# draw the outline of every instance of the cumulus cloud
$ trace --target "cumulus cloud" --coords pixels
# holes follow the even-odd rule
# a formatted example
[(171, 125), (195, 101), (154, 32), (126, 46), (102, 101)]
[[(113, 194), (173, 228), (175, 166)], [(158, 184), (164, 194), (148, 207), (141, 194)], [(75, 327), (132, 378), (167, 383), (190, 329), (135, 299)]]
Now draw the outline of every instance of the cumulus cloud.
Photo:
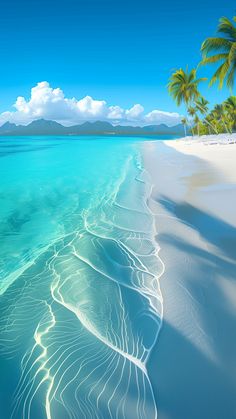
[(156, 110), (154, 110), (145, 115), (145, 120), (147, 123), (154, 124), (159, 124), (174, 125), (180, 123), (181, 117), (178, 113), (173, 113)]
[(127, 119), (131, 121), (141, 121), (139, 120), (143, 118), (142, 117), (144, 110), (143, 106), (139, 104), (135, 104), (135, 105), (125, 112)]
[(123, 119), (124, 117), (124, 109), (123, 109), (119, 106), (110, 106), (109, 109), (108, 115), (108, 119), (114, 120), (118, 120), (118, 121)]
[(29, 99), (19, 96), (14, 105), (15, 110), (11, 112), (7, 111), (0, 114), (0, 125), (8, 121), (13, 123), (26, 125), (34, 120), (42, 118), (57, 121), (69, 125), (86, 121), (91, 121), (100, 120), (109, 121), (113, 123), (120, 123), (136, 125), (155, 124), (165, 123), (170, 126), (179, 123), (181, 118), (178, 113), (171, 113), (158, 110), (153, 110), (145, 115), (144, 108), (141, 104), (135, 104), (129, 109), (124, 109), (117, 105), (109, 106), (105, 100), (96, 100), (88, 95), (81, 99), (71, 98), (66, 98), (63, 91), (59, 88), (52, 88), (46, 80), (39, 83), (31, 89), (31, 94)]

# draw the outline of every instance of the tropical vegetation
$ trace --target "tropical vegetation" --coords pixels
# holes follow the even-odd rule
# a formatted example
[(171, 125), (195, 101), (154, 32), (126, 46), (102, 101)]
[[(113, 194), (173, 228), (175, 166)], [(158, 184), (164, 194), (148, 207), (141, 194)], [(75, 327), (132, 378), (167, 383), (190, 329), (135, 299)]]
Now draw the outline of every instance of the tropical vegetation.
[(198, 67), (213, 64), (218, 65), (209, 83), (209, 87), (218, 82), (220, 90), (224, 84), (229, 88), (230, 94), (229, 98), (209, 111), (209, 103), (201, 94), (199, 88), (201, 83), (207, 80), (206, 78), (197, 78), (197, 69), (188, 70), (188, 66), (185, 71), (181, 68), (177, 70), (171, 75), (168, 85), (168, 91), (178, 105), (184, 104), (186, 108), (186, 116), (181, 119), (185, 130), (185, 135), (190, 130), (193, 135), (197, 135), (227, 132), (228, 133), (236, 132), (236, 97), (232, 92), (236, 75), (236, 15), (231, 21), (225, 17), (220, 18), (217, 32), (217, 36), (208, 38), (204, 41), (201, 47), (202, 59)]
[(222, 17), (219, 21), (217, 32), (220, 36), (218, 37), (211, 37), (205, 40), (201, 46), (202, 58), (201, 65), (213, 64), (218, 63), (220, 64), (218, 68), (211, 79), (210, 84), (211, 85), (218, 81), (219, 83), (219, 87), (222, 88), (225, 81), (229, 88), (233, 88), (234, 80), (236, 72), (236, 26), (233, 22), (236, 22), (236, 17), (234, 15), (232, 23), (227, 17)]

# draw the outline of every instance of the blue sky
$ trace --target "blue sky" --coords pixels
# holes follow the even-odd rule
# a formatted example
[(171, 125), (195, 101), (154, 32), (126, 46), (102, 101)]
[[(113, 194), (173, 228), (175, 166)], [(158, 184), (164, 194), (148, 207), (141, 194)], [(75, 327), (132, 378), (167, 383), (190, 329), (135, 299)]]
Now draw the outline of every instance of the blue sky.
[[(81, 98), (87, 95), (99, 100), (104, 100), (111, 105), (118, 105), (127, 109), (138, 103), (142, 104), (146, 112), (156, 109), (173, 112), (179, 110), (168, 95), (166, 85), (171, 71), (176, 68), (197, 65), (200, 59), (199, 47), (205, 38), (215, 33), (219, 17), (224, 15), (231, 18), (236, 12), (236, 3), (232, 0), (199, 0), (195, 2), (184, 0), (153, 1), (111, 0), (16, 0), (6, 1), (1, 4), (0, 31), (1, 63), (0, 68), (0, 111), (10, 110), (18, 95), (29, 98), (31, 88), (41, 81), (48, 81), (53, 88), (60, 87), (68, 98), (72, 97)], [(201, 90), (212, 103), (222, 100), (228, 95), (227, 89), (219, 92), (217, 88), (208, 90), (207, 86)], [(201, 70), (198, 74), (209, 77), (213, 70), (209, 67)]]

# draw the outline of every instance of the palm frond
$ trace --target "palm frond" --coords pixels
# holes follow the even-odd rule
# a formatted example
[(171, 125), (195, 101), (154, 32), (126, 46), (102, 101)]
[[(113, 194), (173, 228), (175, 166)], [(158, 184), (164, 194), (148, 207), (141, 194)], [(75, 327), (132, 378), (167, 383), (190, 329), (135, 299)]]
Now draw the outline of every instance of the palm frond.
[(189, 71), (187, 67), (186, 71), (181, 68), (173, 73), (170, 78), (167, 86), (170, 94), (179, 106), (183, 101), (187, 105), (200, 96), (198, 89), (198, 84), (206, 80), (205, 78), (196, 79), (196, 68)]
[(224, 59), (227, 59), (228, 58), (228, 54), (226, 53), (220, 53), (222, 54), (218, 54), (208, 57), (204, 58), (201, 62), (200, 64), (202, 65), (213, 64)]
[(210, 37), (212, 38), (207, 38), (202, 44), (201, 49), (202, 55), (203, 53), (203, 58), (207, 56), (207, 54), (215, 51), (219, 51), (228, 52), (230, 49), (232, 45), (232, 42), (227, 39), (218, 37)]
[(229, 52), (228, 59), (231, 62), (236, 61), (236, 41), (234, 44), (233, 43)]
[(234, 16), (231, 22), (227, 17), (223, 17), (219, 20), (219, 24), (217, 32), (222, 36), (218, 37), (211, 37), (205, 40), (202, 45), (201, 49), (202, 55), (202, 60), (199, 65), (215, 64), (219, 62), (220, 66), (218, 67), (210, 81), (210, 86), (214, 84), (217, 80), (219, 83), (219, 88), (223, 88), (224, 81), (231, 90), (234, 83), (234, 79), (236, 71), (236, 27), (234, 23), (236, 20), (236, 16)]
[(222, 88), (224, 80), (226, 76), (229, 69), (229, 62), (227, 61), (225, 61), (217, 70), (214, 74), (211, 80), (210, 81), (209, 86), (211, 86), (217, 81), (219, 81), (219, 87)]
[(233, 66), (232, 64), (228, 74), (226, 83), (229, 89), (232, 90), (232, 89), (234, 85), (234, 81), (236, 69), (236, 62)]
[(202, 82), (207, 81), (207, 78), (205, 77), (200, 78), (195, 80), (196, 85), (197, 85)]
[(236, 41), (236, 29), (233, 24), (228, 18), (224, 17), (223, 16), (220, 20), (219, 26), (218, 27), (218, 31), (219, 33), (223, 33), (230, 41)]

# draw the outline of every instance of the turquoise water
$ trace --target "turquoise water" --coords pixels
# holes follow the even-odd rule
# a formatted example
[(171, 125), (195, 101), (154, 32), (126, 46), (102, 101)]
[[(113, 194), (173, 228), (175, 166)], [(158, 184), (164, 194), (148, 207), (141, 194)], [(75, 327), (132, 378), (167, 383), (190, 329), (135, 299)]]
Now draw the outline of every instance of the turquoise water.
[(149, 176), (142, 168), (141, 150), (144, 140), (132, 138), (78, 137), (72, 138), (23, 137), (0, 139), (0, 244), (0, 305), (1, 313), (0, 336), (1, 365), (0, 389), (1, 399), (1, 418), (52, 419), (81, 418), (156, 419), (157, 409), (148, 372), (148, 358), (160, 328), (162, 313), (162, 301), (158, 279), (164, 269), (157, 253), (153, 215), (148, 211), (147, 200), (151, 191)]

